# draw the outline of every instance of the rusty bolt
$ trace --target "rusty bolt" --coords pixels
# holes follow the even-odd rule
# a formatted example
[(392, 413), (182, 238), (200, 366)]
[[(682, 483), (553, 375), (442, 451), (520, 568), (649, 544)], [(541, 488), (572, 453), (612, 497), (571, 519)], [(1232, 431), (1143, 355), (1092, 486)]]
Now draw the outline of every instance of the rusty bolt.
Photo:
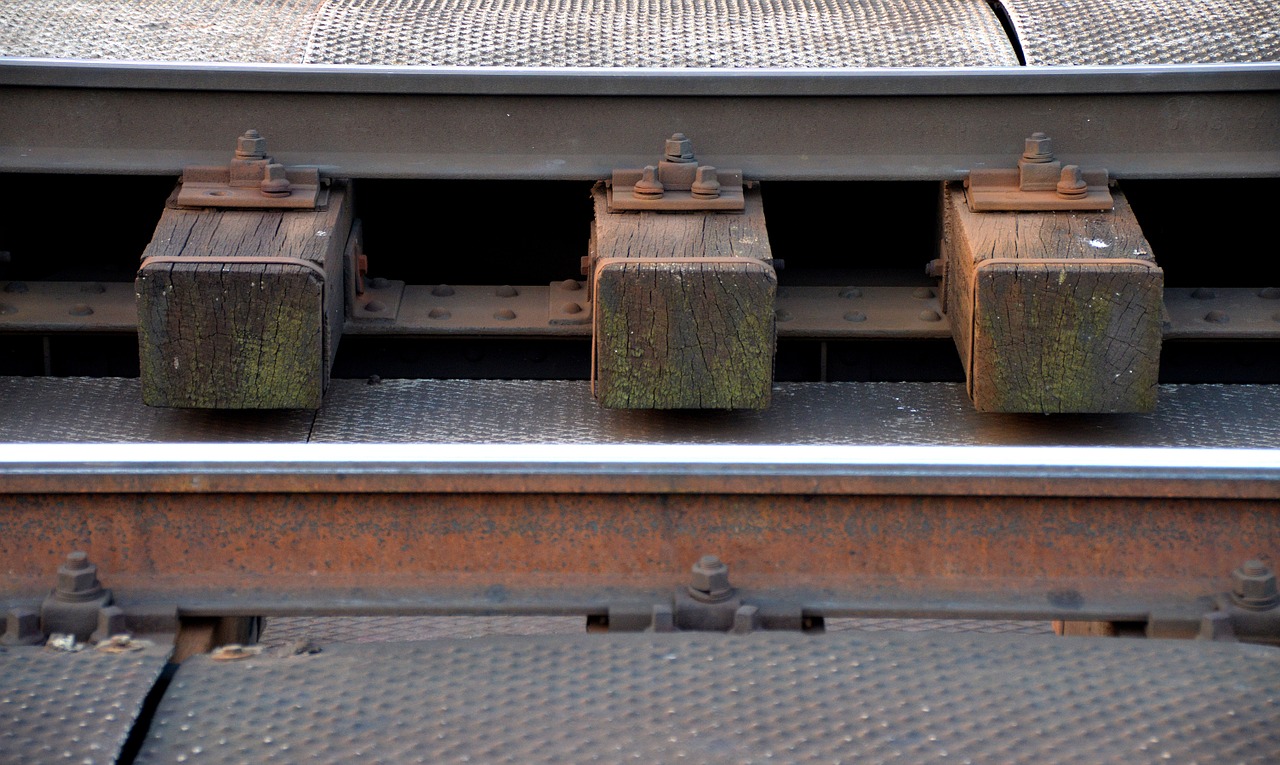
[(715, 168), (711, 166), (698, 166), (695, 179), (691, 187), (692, 197), (699, 199), (714, 199), (719, 197), (721, 192), (721, 186), (718, 180), (718, 176)]
[(945, 265), (943, 259), (933, 259), (926, 264), (925, 269), (926, 276), (933, 278), (940, 278), (944, 276), (945, 270)]
[(1024, 151), (1022, 158), (1025, 162), (1037, 164), (1052, 162), (1054, 157), (1051, 140), (1045, 133), (1037, 132), (1026, 138)]
[(266, 155), (266, 141), (256, 129), (249, 129), (237, 139), (237, 145), (235, 155), (237, 159), (263, 159)]
[(65, 602), (81, 602), (93, 600), (100, 596), (103, 590), (97, 578), (97, 567), (89, 562), (86, 553), (77, 551), (69, 554), (63, 565), (59, 567), (57, 574), (57, 585), (55, 591), (55, 599)]
[(674, 133), (665, 143), (665, 159), (670, 162), (681, 163), (691, 163), (695, 161), (694, 155), (691, 142), (683, 133)]
[(664, 192), (664, 185), (657, 179), (657, 166), (650, 165), (643, 168), (641, 180), (636, 183), (633, 189), (633, 196), (639, 199), (662, 199)]
[(1062, 168), (1060, 178), (1056, 186), (1056, 192), (1060, 197), (1069, 198), (1081, 198), (1087, 195), (1088, 188), (1078, 165), (1067, 165)]
[(260, 184), (260, 190), (263, 195), (269, 197), (288, 197), (291, 193), (291, 184), (286, 175), (285, 167), (278, 163), (271, 163), (265, 166), (264, 177)]
[(1268, 610), (1280, 603), (1280, 593), (1277, 588), (1277, 581), (1274, 572), (1264, 563), (1258, 560), (1249, 560), (1233, 572), (1233, 599), (1237, 605), (1250, 610)]
[(733, 594), (734, 590), (729, 582), (727, 565), (714, 555), (707, 555), (700, 558), (691, 569), (692, 577), (689, 589), (690, 595), (696, 599), (705, 602), (717, 602), (729, 599)]

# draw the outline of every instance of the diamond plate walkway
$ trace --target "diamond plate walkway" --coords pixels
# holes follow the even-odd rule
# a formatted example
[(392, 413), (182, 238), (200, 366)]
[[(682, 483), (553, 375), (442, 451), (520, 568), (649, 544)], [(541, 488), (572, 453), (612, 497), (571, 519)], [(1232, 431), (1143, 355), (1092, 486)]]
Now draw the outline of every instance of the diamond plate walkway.
[(818, 635), (760, 633), (744, 636), (702, 634), (541, 636), (326, 646), (317, 654), (288, 655), (284, 650), (223, 664), (201, 656), (182, 665), (159, 708), (137, 762), (635, 763), (892, 762), (1266, 762), (1280, 761), (1280, 650), (1238, 644), (993, 635), (853, 633)]

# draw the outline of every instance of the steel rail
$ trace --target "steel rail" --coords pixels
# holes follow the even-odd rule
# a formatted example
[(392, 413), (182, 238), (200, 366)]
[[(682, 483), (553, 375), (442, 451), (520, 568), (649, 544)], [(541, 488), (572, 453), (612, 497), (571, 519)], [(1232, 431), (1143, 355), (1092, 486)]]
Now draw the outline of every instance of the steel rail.
[(1077, 497), (1280, 499), (1280, 451), (1263, 449), (1072, 447), (913, 446), (593, 444), (361, 444), (0, 444), (0, 493), (257, 493), (331, 492), (450, 493), (609, 493), (650, 494), (703, 493), (752, 494)]
[(663, 601), (700, 555), (714, 551), (732, 563), (745, 597), (770, 608), (824, 615), (1170, 620), (1189, 630), (1241, 560), (1267, 555), (1280, 545), (1280, 454), (1273, 450), (639, 445), (48, 445), (0, 446), (0, 558), (5, 559), (4, 599), (23, 605), (47, 590), (49, 574), (65, 551), (84, 548), (99, 565), (121, 604), (139, 618), (315, 613), (605, 613)]
[(1080, 165), (1107, 168), (1118, 178), (1280, 177), (1280, 64), (1074, 68), (846, 70), (545, 70), (113, 63), (0, 59), (0, 172), (177, 174), (185, 165), (223, 162), (231, 139), (252, 125), (268, 136), (273, 154), (287, 164), (317, 166), (332, 177), (590, 179), (606, 177), (613, 168), (649, 163), (664, 136), (679, 130), (691, 135), (699, 155), (721, 167), (740, 167), (752, 179), (933, 180), (962, 178), (972, 167), (1011, 165), (1026, 134), (1040, 130), (1055, 137), (1059, 155)]

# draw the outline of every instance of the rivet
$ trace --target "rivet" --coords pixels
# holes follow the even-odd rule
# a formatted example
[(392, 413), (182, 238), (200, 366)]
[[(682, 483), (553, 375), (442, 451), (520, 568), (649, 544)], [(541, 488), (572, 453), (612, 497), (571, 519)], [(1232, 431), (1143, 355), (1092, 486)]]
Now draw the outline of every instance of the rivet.
[(1280, 288), (1272, 287), (1268, 287), (1262, 289), (1257, 293), (1258, 297), (1269, 300), (1280, 299)]
[(849, 286), (842, 289), (837, 295), (841, 298), (850, 299), (863, 297), (863, 292), (860, 288)]
[(931, 310), (926, 310), (919, 313), (918, 318), (923, 321), (930, 322), (935, 322), (940, 321), (942, 317), (938, 312)]
[(364, 310), (372, 313), (381, 312), (386, 309), (386, 305), (380, 301), (376, 300), (372, 300), (364, 305)]
[(93, 308), (86, 304), (76, 304), (69, 309), (68, 313), (73, 316), (88, 316), (94, 313)]
[(431, 289), (431, 295), (438, 297), (446, 297), (453, 296), (455, 292), (454, 288), (447, 284), (440, 284)]
[(1229, 314), (1223, 311), (1214, 310), (1209, 312), (1204, 316), (1204, 320), (1208, 322), (1222, 324), (1229, 323), (1230, 319)]
[(516, 297), (519, 293), (517, 289), (510, 285), (503, 285), (496, 288), (494, 293), (497, 297), (506, 298)]
[(582, 312), (583, 310), (582, 306), (578, 303), (574, 302), (569, 302), (561, 306), (561, 312), (567, 314), (577, 314)]
[(428, 316), (433, 319), (442, 320), (447, 319), (451, 317), (451, 313), (448, 309), (438, 308), (433, 308), (428, 312)]
[(12, 305), (0, 303), (0, 315), (13, 314), (18, 312), (18, 309)]
[(867, 317), (862, 311), (852, 311), (844, 314), (843, 319), (847, 321), (857, 323), (866, 321)]
[(516, 313), (508, 308), (494, 312), (493, 317), (498, 320), (507, 321), (512, 320), (516, 318)]
[(1197, 288), (1190, 293), (1190, 297), (1195, 299), (1206, 300), (1217, 298), (1215, 290), (1204, 288)]
[(5, 292), (19, 294), (25, 294), (30, 290), (26, 282), (16, 281), (6, 284), (4, 290)]
[(81, 292), (93, 294), (101, 294), (106, 292), (106, 287), (100, 283), (94, 282), (92, 283), (83, 284), (80, 288)]
[(791, 312), (785, 309), (776, 309), (775, 314), (776, 320), (780, 322), (784, 322), (792, 320), (794, 316)]
[(573, 291), (581, 290), (582, 286), (580, 282), (572, 279), (567, 279), (559, 283), (560, 288), (564, 290)]
[(912, 297), (918, 299), (930, 299), (936, 297), (936, 293), (932, 288), (926, 287), (919, 287), (913, 290)]

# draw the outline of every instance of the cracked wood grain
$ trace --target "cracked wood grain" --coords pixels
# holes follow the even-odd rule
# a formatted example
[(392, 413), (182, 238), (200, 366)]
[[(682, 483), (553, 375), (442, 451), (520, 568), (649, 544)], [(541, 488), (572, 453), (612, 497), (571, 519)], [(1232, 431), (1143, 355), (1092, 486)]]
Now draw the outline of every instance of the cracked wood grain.
[[(720, 409), (760, 409), (768, 406), (772, 385), (775, 338), (774, 315), (776, 284), (759, 191), (748, 191), (744, 214), (694, 213), (608, 213), (603, 188), (596, 188), (592, 246), (596, 260), (621, 258), (631, 262), (603, 264), (594, 275), (595, 393), (601, 405), (611, 408), (648, 409), (697, 408)], [(664, 262), (663, 258), (706, 259), (710, 262)]]
[[(208, 259), (208, 263), (153, 263), (140, 270), (135, 284), (138, 296), (140, 365), (144, 402), (153, 406), (218, 409), (318, 408), (341, 333), (344, 310), (342, 256), (353, 221), (346, 186), (335, 182), (325, 211), (231, 211), (166, 209), (142, 258), (193, 257)], [(224, 258), (286, 257), (312, 261), (325, 270), (324, 278), (305, 266), (274, 263), (225, 263)]]
[(969, 391), (976, 407), (981, 411), (1055, 413), (1145, 412), (1155, 408), (1161, 338), (1163, 275), (1122, 192), (1116, 191), (1114, 210), (1094, 213), (973, 213), (968, 210), (960, 184), (948, 184), (944, 194), (943, 258), (945, 263), (944, 299), (950, 326), (967, 373)]

